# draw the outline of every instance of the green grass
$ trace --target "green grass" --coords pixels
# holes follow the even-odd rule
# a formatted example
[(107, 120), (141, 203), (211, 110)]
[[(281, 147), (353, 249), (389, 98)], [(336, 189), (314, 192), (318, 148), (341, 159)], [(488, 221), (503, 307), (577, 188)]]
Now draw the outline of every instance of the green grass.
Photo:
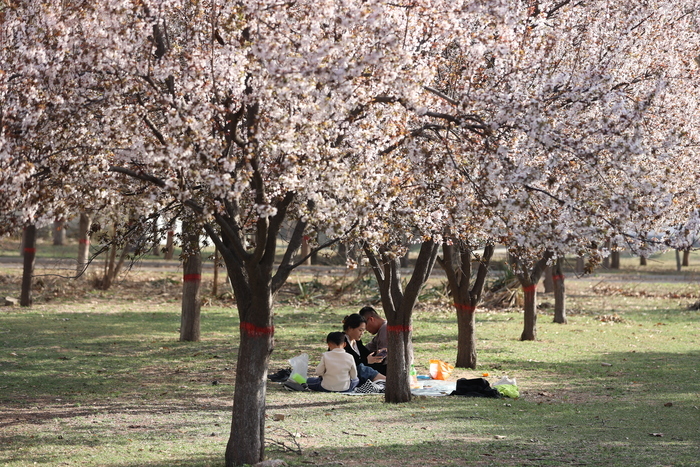
[[(556, 325), (546, 304), (538, 320), (538, 342), (519, 342), (523, 316), (515, 310), (480, 311), (477, 317), (479, 365), (476, 370), (456, 369), (452, 378), (489, 375), (491, 381), (505, 374), (517, 378), (521, 399), (421, 398), (399, 405), (384, 403), (382, 397), (286, 392), (276, 383), (268, 384), (268, 458), (284, 458), (291, 466), (402, 466), (406, 464), (440, 466), (558, 466), (562, 465), (651, 466), (700, 466), (700, 312), (686, 309), (698, 296), (697, 282), (618, 280), (607, 272), (594, 278), (567, 280), (569, 325)], [(32, 309), (0, 308), (0, 464), (9, 466), (221, 466), (229, 429), (238, 339), (238, 318), (232, 304), (219, 301), (203, 308), (201, 343), (178, 343), (179, 303), (177, 273), (147, 273), (101, 293), (58, 280), (44, 286), (61, 294), (44, 294)], [(270, 369), (286, 367), (288, 358), (307, 351), (314, 366), (324, 349), (322, 341), (328, 331), (340, 328), (342, 318), (376, 294), (371, 290), (333, 302), (317, 278), (293, 277), (276, 307), (276, 345)], [(414, 345), (418, 372), (426, 374), (431, 357), (454, 362), (456, 329), (449, 303), (437, 293), (426, 295), (414, 318)], [(0, 283), (0, 293), (11, 295), (19, 280), (9, 272)], [(301, 449), (301, 455), (277, 449), (282, 445)], [(540, 303), (554, 301), (540, 293)], [(440, 290), (440, 279), (428, 286)]]

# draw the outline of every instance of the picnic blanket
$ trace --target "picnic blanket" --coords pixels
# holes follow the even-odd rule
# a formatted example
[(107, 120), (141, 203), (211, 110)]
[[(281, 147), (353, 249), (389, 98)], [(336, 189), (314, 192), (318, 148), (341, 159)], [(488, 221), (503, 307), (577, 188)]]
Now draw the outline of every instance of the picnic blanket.
[[(456, 389), (456, 381), (434, 380), (431, 379), (427, 380), (418, 380), (418, 387), (411, 389), (411, 393), (415, 396), (446, 396)], [(359, 395), (380, 394), (376, 392), (365, 392), (356, 390), (355, 392), (347, 392), (342, 394), (352, 395), (355, 396)]]

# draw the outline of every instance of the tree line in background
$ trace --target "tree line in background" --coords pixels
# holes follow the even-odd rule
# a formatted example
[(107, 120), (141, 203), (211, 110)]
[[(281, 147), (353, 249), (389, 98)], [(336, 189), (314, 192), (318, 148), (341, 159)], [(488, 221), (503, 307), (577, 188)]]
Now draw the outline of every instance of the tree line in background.
[[(565, 254), (586, 258), (585, 271), (593, 270), (613, 249), (624, 246), (642, 257), (664, 248), (690, 249), (698, 232), (698, 111), (700, 11), (692, 0), (638, 2), (513, 0), (364, 2), (360, 0), (262, 1), (122, 0), (99, 5), (82, 0), (35, 2), (7, 0), (0, 2), (0, 222), (3, 233), (51, 222), (75, 212), (98, 213), (91, 231), (99, 234), (117, 269), (116, 247), (139, 229), (181, 221), (188, 226), (182, 246), (199, 244), (192, 236), (201, 230), (216, 247), (226, 268), (237, 303), (241, 336), (227, 465), (253, 464), (263, 458), (266, 371), (273, 345), (273, 299), (292, 271), (318, 250), (341, 244), (362, 251), (377, 279), (389, 331), (387, 402), (410, 401), (408, 378), (413, 307), (436, 261), (446, 270), (461, 335), (473, 336), (474, 314), (481, 297), (494, 245), (504, 245), (525, 297), (524, 341), (536, 338), (536, 285), (549, 265), (563, 294), (560, 260)], [(420, 247), (408, 281), (402, 281), (399, 261), (411, 244)], [(465, 345), (464, 366), (476, 365), (474, 342)], [(277, 256), (277, 238), (290, 225), (285, 252)], [(195, 282), (200, 273), (193, 264), (186, 275)], [(312, 246), (300, 254), (306, 237)]]

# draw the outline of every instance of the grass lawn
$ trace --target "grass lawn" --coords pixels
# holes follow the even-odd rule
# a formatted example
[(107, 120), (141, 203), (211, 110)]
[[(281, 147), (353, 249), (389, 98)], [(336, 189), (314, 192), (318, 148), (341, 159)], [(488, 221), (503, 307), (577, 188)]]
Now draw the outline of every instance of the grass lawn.
[[(294, 466), (392, 466), (505, 466), (700, 466), (700, 312), (687, 309), (700, 298), (696, 276), (640, 278), (630, 267), (621, 273), (567, 280), (569, 325), (552, 324), (551, 296), (541, 294), (537, 342), (519, 342), (523, 316), (516, 310), (479, 310), (476, 320), (480, 366), (475, 370), (455, 369), (453, 378), (487, 376), (493, 382), (504, 374), (518, 379), (520, 399), (483, 399), (448, 397), (417, 397), (407, 404), (389, 405), (378, 395), (354, 396), (284, 391), (278, 383), (268, 383), (268, 458), (279, 458)], [(92, 291), (85, 283), (42, 277), (33, 308), (0, 307), (0, 466), (221, 466), (229, 429), (238, 339), (238, 319), (234, 304), (224, 299), (207, 300), (203, 309), (201, 343), (178, 343), (180, 272), (135, 272), (108, 291)], [(323, 351), (326, 333), (340, 328), (342, 318), (377, 296), (369, 281), (360, 282), (354, 293), (332, 297), (343, 278), (294, 276), (280, 298), (276, 311), (276, 348), (272, 356), (271, 371), (288, 366), (287, 359), (306, 351), (314, 367)], [(414, 317), (414, 342), (417, 371), (426, 375), (431, 357), (455, 362), (456, 323), (440, 279), (432, 280)], [(18, 296), (19, 271), (0, 270), (0, 294)]]

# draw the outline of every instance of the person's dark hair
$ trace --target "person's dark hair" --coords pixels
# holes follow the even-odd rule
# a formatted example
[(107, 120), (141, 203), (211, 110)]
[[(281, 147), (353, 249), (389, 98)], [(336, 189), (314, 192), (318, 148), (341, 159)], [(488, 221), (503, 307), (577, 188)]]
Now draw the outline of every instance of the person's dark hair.
[(337, 332), (330, 332), (327, 337), (326, 341), (328, 344), (332, 343), (338, 346), (341, 346), (345, 340), (344, 332), (340, 332), (336, 331)]
[(360, 315), (365, 318), (365, 320), (370, 317), (379, 318), (380, 318), (379, 314), (378, 313), (373, 307), (369, 306), (364, 306), (359, 312)]
[(343, 331), (347, 331), (349, 329), (359, 328), (362, 323), (366, 323), (366, 319), (358, 313), (354, 313), (345, 317), (343, 321)]

